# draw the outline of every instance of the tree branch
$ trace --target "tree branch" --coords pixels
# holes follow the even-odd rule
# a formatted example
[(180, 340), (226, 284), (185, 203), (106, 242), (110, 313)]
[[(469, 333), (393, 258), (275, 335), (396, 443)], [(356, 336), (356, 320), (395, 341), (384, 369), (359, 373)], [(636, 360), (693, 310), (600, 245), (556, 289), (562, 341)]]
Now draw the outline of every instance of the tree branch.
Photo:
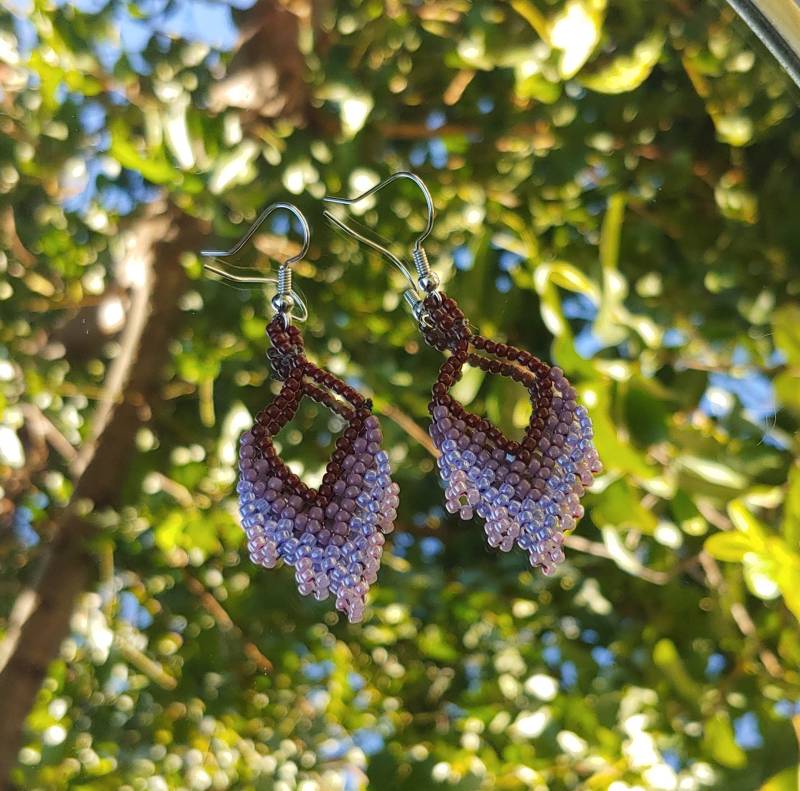
[(92, 560), (85, 539), (93, 533), (91, 510), (115, 505), (127, 474), (128, 461), (134, 453), (136, 432), (158, 406), (161, 372), (168, 357), (169, 340), (180, 316), (179, 299), (188, 284), (179, 259), (185, 250), (196, 248), (200, 229), (196, 221), (160, 204), (151, 206), (132, 229), (138, 241), (133, 253), (142, 264), (141, 276), (121, 342), (122, 348), (107, 381), (90, 438), (78, 457), (79, 476), (72, 501), (55, 521), (55, 538), (34, 581), (20, 593), (10, 615), (8, 628), (0, 647), (0, 698), (3, 702), (3, 716), (0, 720), (0, 784), (6, 778), (16, 762), (25, 720), (49, 666), (68, 631), (75, 600), (89, 585), (93, 572)]
[(184, 571), (184, 579), (187, 589), (199, 599), (201, 605), (214, 619), (221, 630), (231, 632), (242, 642), (245, 654), (263, 673), (271, 673), (274, 669), (272, 663), (244, 633), (242, 629), (236, 624), (218, 600), (205, 588), (201, 582), (187, 571)]

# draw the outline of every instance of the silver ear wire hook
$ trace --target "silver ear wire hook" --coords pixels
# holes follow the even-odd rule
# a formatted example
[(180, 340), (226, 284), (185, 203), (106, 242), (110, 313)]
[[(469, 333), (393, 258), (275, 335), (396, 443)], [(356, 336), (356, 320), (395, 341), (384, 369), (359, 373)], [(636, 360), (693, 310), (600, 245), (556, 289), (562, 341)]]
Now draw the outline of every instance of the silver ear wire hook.
[(421, 304), (425, 294), (435, 294), (439, 283), (438, 277), (431, 270), (423, 244), (432, 230), (435, 216), (435, 207), (429, 190), (421, 178), (415, 174), (405, 171), (395, 173), (355, 198), (346, 198), (327, 196), (323, 198), (324, 202), (351, 206), (373, 195), (396, 180), (403, 179), (411, 180), (422, 192), (426, 202), (428, 213), (426, 227), (413, 243), (412, 250), (412, 258), (417, 275), (416, 283), (405, 264), (387, 248), (375, 241), (368, 238), (326, 210), (322, 214), (327, 220), (354, 238), (366, 244), (383, 255), (397, 267), (411, 285), (411, 289), (405, 292), (405, 297), (411, 306), (417, 318), (421, 318)]
[[(276, 278), (248, 275), (236, 275), (223, 266), (216, 266), (212, 263), (205, 263), (203, 267), (231, 281), (241, 283), (277, 283), (277, 291), (271, 302), (273, 309), (282, 316), (287, 326), (294, 317), (299, 321), (305, 321), (308, 316), (308, 310), (302, 299), (292, 288), (292, 273), (291, 266), (301, 260), (307, 254), (310, 244), (310, 230), (307, 220), (300, 210), (292, 204), (277, 201), (264, 209), (242, 238), (229, 251), (201, 250), (200, 255), (222, 265), (222, 259), (233, 257), (246, 245), (266, 219), (276, 211), (282, 209), (291, 212), (299, 221), (303, 232), (303, 242), (300, 252), (280, 264)], [(300, 316), (293, 317), (292, 310), (296, 304), (303, 310)]]
[(358, 231), (335, 216), (326, 210), (322, 214), (329, 222), (347, 234), (382, 254), (397, 268), (409, 284), (409, 290), (415, 294), (417, 293), (417, 286), (410, 272), (401, 259), (396, 256), (389, 250), (377, 242)]

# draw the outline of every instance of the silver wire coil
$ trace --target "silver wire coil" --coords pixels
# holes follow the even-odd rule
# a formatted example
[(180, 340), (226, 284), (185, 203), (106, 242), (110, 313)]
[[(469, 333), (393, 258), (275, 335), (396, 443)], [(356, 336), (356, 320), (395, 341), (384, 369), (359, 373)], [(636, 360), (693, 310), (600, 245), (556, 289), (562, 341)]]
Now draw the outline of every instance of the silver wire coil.
[(277, 277), (277, 294), (279, 298), (290, 295), (292, 290), (292, 272), (291, 268), (285, 265), (279, 266)]
[(412, 250), (412, 259), (415, 266), (418, 278), (429, 277), (431, 272), (430, 264), (429, 264), (425, 250), (421, 246)]

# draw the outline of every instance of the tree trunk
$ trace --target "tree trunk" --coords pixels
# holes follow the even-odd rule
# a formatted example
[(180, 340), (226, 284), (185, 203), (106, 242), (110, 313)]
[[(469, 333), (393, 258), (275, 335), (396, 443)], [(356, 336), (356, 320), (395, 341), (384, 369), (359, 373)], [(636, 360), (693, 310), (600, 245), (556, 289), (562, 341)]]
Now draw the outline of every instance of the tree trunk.
[(136, 243), (133, 254), (142, 264), (141, 280), (134, 293), (119, 354), (111, 368), (95, 418), (95, 425), (77, 459), (79, 477), (72, 501), (56, 520), (55, 535), (34, 581), (19, 594), (10, 616), (8, 629), (0, 648), (0, 700), (3, 706), (0, 721), (0, 784), (15, 765), (25, 720), (48, 669), (68, 631), (76, 599), (88, 586), (93, 575), (93, 561), (86, 547), (86, 538), (92, 534), (91, 510), (116, 504), (127, 473), (127, 462), (135, 452), (135, 434), (158, 407), (162, 370), (168, 358), (168, 346), (181, 313), (179, 302), (188, 282), (179, 259), (186, 250), (197, 248), (201, 235), (198, 222), (160, 205), (151, 207), (132, 229)]
[[(19, 594), (10, 616), (8, 630), (0, 646), (0, 787), (6, 787), (9, 774), (15, 765), (26, 719), (51, 662), (68, 633), (75, 600), (89, 586), (95, 569), (85, 543), (93, 528), (83, 508), (88, 500), (95, 508), (115, 504), (127, 474), (127, 462), (134, 452), (136, 431), (158, 409), (161, 371), (168, 358), (168, 346), (181, 312), (178, 303), (187, 283), (179, 258), (186, 251), (200, 249), (201, 232), (198, 223), (175, 209), (153, 206), (132, 230), (136, 242), (135, 259), (145, 261), (142, 285), (135, 291), (121, 343), (121, 351), (106, 380), (104, 397), (98, 406), (91, 435), (80, 449), (74, 467), (78, 478), (72, 503), (56, 520), (54, 539), (35, 580)], [(325, 0), (295, 0), (290, 5), (280, 0), (263, 0), (241, 15), (242, 35), (228, 73), (212, 91), (212, 106), (221, 113), (244, 93), (251, 99), (241, 107), (244, 129), (280, 116), (307, 125), (314, 117), (305, 76), (305, 61), (298, 44), (300, 26), (312, 27)]]

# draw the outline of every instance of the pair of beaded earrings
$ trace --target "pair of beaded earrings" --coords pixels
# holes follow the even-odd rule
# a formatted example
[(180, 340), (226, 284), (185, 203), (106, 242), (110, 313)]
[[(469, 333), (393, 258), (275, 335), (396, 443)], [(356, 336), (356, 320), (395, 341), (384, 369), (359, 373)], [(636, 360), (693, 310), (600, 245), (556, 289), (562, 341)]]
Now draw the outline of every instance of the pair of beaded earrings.
[[(328, 202), (352, 206), (398, 179), (411, 179), (422, 191), (427, 202), (428, 223), (411, 250), (417, 281), (399, 258), (327, 211), (323, 215), (338, 228), (381, 253), (403, 272), (411, 287), (404, 293), (427, 344), (448, 355), (432, 388), (430, 436), (439, 452), (438, 467), (445, 486), (445, 508), (465, 520), (481, 517), (489, 545), (509, 552), (515, 544), (527, 553), (531, 564), (549, 576), (563, 559), (564, 534), (571, 531), (584, 513), (579, 498), (602, 468), (592, 441), (592, 426), (585, 409), (577, 404), (575, 392), (558, 367), (551, 367), (528, 352), (473, 333), (456, 302), (441, 291), (422, 244), (433, 227), (434, 205), (426, 185), (414, 174), (400, 171), (354, 199), (324, 198)], [(343, 381), (313, 364), (305, 355), (302, 335), (293, 322), (295, 307), (305, 307), (292, 289), (292, 265), (303, 258), (309, 248), (310, 230), (302, 213), (292, 204), (276, 203), (267, 208), (231, 251), (201, 251), (205, 257), (222, 258), (236, 255), (275, 210), (289, 210), (299, 221), (305, 236), (301, 251), (278, 268), (277, 291), (271, 302), (275, 313), (266, 330), (272, 344), (268, 355), (275, 378), (282, 382), (278, 396), (256, 416), (254, 427), (241, 436), (238, 491), (241, 517), (252, 561), (270, 569), (281, 560), (294, 567), (299, 591), (323, 601), (330, 595), (352, 623), (362, 620), (368, 588), (376, 579), (385, 538), (394, 528), (400, 489), (392, 480), (388, 454), (381, 448), (382, 434), (370, 402)], [(293, 418), (304, 395), (325, 406), (346, 421), (318, 489), (309, 488), (282, 462), (271, 440)], [(513, 442), (488, 420), (467, 412), (449, 393), (466, 363), (520, 382), (528, 389), (533, 409), (523, 440)], [(265, 278), (237, 276), (209, 264), (208, 269), (237, 282), (265, 282)]]

